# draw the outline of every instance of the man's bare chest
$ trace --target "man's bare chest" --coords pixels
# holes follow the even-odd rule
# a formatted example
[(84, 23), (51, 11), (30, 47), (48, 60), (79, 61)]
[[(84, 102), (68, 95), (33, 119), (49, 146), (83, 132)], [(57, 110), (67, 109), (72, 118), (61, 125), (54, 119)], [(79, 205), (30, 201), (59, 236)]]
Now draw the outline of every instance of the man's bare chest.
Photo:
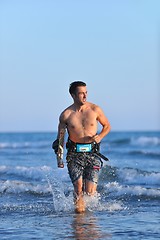
[(85, 112), (80, 113), (82, 112), (80, 112), (72, 113), (69, 117), (67, 121), (68, 123), (68, 125), (76, 126), (80, 125), (78, 126), (84, 126), (82, 127), (89, 125), (94, 125), (96, 122), (97, 117), (94, 111), (87, 111)]

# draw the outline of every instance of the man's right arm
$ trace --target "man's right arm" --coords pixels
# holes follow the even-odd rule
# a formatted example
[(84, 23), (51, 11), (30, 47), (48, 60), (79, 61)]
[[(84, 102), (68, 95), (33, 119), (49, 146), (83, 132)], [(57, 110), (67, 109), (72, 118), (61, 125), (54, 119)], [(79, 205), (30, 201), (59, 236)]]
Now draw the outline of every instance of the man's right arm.
[(63, 121), (60, 116), (59, 126), (58, 124), (58, 131), (57, 138), (59, 141), (59, 143), (63, 148), (64, 144), (64, 140), (66, 129), (66, 125), (64, 121), (63, 123)]
[(59, 120), (58, 130), (57, 139), (53, 142), (52, 147), (54, 150), (57, 156), (58, 167), (62, 168), (64, 167), (63, 160), (63, 153), (64, 141), (66, 129), (66, 125), (65, 123), (63, 114), (61, 114)]

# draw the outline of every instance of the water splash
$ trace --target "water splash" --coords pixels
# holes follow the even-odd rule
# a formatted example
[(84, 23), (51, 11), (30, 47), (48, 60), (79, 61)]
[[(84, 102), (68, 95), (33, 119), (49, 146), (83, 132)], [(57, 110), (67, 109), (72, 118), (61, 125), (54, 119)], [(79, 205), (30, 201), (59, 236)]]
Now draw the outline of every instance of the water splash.
[(57, 172), (58, 171), (52, 170), (54, 171), (49, 171), (46, 175), (47, 180), (52, 193), (54, 209), (57, 212), (69, 211), (73, 209), (73, 196), (69, 196), (71, 195), (70, 193), (67, 197), (65, 194), (65, 191), (64, 184), (61, 179)]

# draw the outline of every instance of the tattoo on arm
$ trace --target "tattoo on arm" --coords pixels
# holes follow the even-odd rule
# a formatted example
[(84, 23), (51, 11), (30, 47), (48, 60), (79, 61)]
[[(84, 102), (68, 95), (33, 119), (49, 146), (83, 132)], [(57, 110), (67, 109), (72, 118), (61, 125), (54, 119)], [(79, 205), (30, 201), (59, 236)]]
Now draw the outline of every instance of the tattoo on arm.
[(59, 142), (59, 146), (60, 144), (63, 148), (64, 144), (64, 140), (65, 134), (66, 129), (65, 128), (61, 128), (59, 132), (59, 138), (58, 136)]

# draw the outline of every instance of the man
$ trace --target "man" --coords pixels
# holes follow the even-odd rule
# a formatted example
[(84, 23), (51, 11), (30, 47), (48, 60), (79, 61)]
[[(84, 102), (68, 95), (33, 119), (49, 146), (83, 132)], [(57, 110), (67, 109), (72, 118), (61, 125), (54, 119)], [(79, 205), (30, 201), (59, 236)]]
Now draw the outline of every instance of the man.
[[(69, 91), (73, 99), (73, 104), (64, 110), (61, 114), (59, 119), (58, 134), (57, 139), (52, 146), (56, 153), (59, 160), (58, 167), (64, 167), (62, 159), (63, 151), (64, 139), (66, 128), (68, 133), (68, 141), (66, 145), (67, 149), (67, 164), (69, 175), (73, 184), (74, 188), (75, 202), (76, 207), (75, 210), (78, 213), (85, 211), (85, 206), (83, 198), (84, 191), (88, 195), (94, 195), (96, 191), (97, 187), (98, 179), (98, 173), (101, 167), (101, 162), (100, 158), (97, 154), (99, 149), (99, 145), (102, 139), (109, 133), (110, 129), (110, 125), (108, 120), (104, 114), (101, 108), (93, 103), (87, 102), (87, 93), (86, 84), (80, 81), (76, 81), (70, 84)], [(101, 133), (97, 134), (98, 121), (102, 127)]]

